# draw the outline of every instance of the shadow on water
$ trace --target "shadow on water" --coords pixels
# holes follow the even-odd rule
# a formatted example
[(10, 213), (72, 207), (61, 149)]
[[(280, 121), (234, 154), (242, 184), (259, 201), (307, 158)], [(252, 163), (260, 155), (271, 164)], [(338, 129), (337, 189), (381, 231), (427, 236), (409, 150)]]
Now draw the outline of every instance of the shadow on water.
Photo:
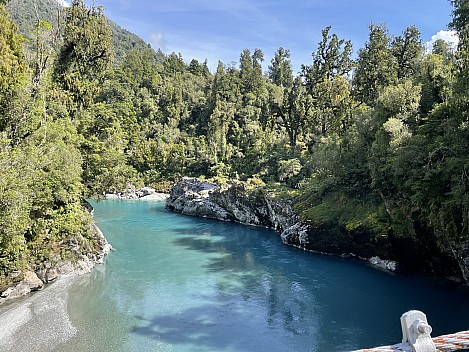
[[(263, 229), (251, 228), (236, 224), (216, 224), (203, 222), (201, 228), (178, 229), (179, 236), (172, 242), (189, 250), (214, 254), (204, 268), (210, 273), (221, 275), (225, 279), (218, 285), (221, 292), (255, 300), (265, 307), (266, 319), (280, 322), (285, 331), (296, 332), (301, 331), (300, 326), (320, 334), (314, 339), (317, 350), (344, 350), (399, 342), (401, 338), (400, 315), (406, 311), (416, 309), (424, 311), (433, 327), (434, 336), (468, 329), (469, 288), (441, 279), (417, 274), (396, 274), (373, 269), (358, 260), (324, 256), (300, 251), (283, 245), (275, 233)], [(292, 330), (292, 321), (297, 322)]]
[[(185, 346), (188, 351), (219, 351), (226, 350), (251, 352), (267, 350), (272, 351), (298, 351), (294, 343), (290, 344), (291, 337), (285, 336), (283, 340), (276, 338), (277, 343), (272, 345), (271, 334), (265, 334), (265, 327), (256, 325), (261, 322), (254, 316), (247, 316), (243, 310), (226, 304), (208, 303), (183, 311), (178, 314), (164, 315), (141, 321), (142, 326), (133, 329), (134, 333), (146, 336), (158, 340), (162, 340), (174, 346)], [(229, 319), (219, 319), (226, 315), (226, 311), (229, 311)]]
[[(169, 295), (174, 292), (154, 289), (167, 285), (174, 272), (185, 273), (181, 267), (197, 266), (197, 270), (189, 270), (191, 276), (178, 276), (176, 288), (187, 292), (176, 293), (177, 298), (188, 301), (182, 303), (159, 297), (154, 305), (158, 310), (139, 315), (131, 331), (135, 335), (171, 345), (174, 351), (325, 351), (344, 351), (399, 342), (401, 335), (399, 316), (409, 309), (419, 309), (426, 313), (433, 328), (434, 336), (468, 329), (469, 289), (442, 280), (413, 275), (391, 274), (370, 268), (357, 260), (323, 256), (305, 252), (283, 245), (278, 235), (271, 231), (234, 224), (184, 216), (168, 212), (160, 206), (145, 209), (156, 216), (151, 225), (155, 228), (155, 237), (145, 243), (145, 251), (152, 252), (151, 243), (160, 242), (157, 238), (163, 231), (169, 240), (168, 255), (173, 259), (162, 262), (170, 269), (159, 282), (155, 278), (159, 273), (152, 259), (139, 259), (146, 271), (152, 270), (151, 292)], [(131, 293), (133, 281), (127, 286), (116, 286), (122, 296), (134, 298)], [(174, 310), (160, 306), (162, 301), (176, 305)], [(160, 216), (168, 219), (164, 226), (158, 223)], [(128, 277), (132, 277), (136, 272), (129, 271)], [(199, 283), (198, 276), (207, 277)], [(121, 247), (128, 249), (127, 243)], [(142, 292), (147, 293), (147, 285)]]

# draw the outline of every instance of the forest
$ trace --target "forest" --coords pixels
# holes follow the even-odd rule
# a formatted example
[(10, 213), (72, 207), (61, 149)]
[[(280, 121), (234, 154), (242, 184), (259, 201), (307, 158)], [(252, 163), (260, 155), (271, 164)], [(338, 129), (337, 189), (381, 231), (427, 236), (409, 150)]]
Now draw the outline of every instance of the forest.
[(299, 73), (293, 73), (289, 49), (279, 47), (264, 73), (264, 53), (257, 48), (243, 49), (236, 65), (219, 62), (215, 72), (210, 72), (207, 62), (188, 61), (179, 54), (165, 54), (142, 44), (119, 47), (101, 6), (87, 7), (83, 0), (73, 0), (70, 7), (61, 9), (51, 18), (41, 18), (37, 10), (28, 35), (21, 34), (9, 11), (8, 0), (0, 0), (0, 289), (11, 281), (10, 273), (27, 267), (36, 268), (59, 253), (62, 258), (70, 255), (67, 244), (78, 237), (84, 244), (89, 240), (90, 216), (83, 207), (84, 199), (124, 190), (131, 184), (137, 186), (147, 185), (163, 191), (183, 176), (195, 176), (221, 183), (233, 178), (244, 181), (252, 188), (262, 188), (278, 196), (291, 199), (301, 217), (317, 224), (334, 223), (349, 231), (369, 231), (381, 236), (402, 235), (423, 231), (460, 246), (468, 245), (469, 236), (469, 0), (452, 0), (453, 19), (449, 26), (459, 37), (458, 48), (438, 39), (429, 51), (424, 47), (418, 28), (410, 25), (399, 34), (389, 34), (385, 24), (370, 24), (367, 43), (355, 53), (351, 42), (336, 35), (331, 27), (324, 28), (311, 62), (302, 65)]

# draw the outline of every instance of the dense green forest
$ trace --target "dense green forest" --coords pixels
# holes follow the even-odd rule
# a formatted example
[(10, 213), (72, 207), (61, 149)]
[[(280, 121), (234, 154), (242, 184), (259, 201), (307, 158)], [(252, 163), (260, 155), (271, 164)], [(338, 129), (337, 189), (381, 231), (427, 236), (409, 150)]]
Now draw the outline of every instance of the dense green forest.
[(116, 47), (113, 43), (113, 33), (101, 7), (87, 8), (83, 0), (73, 0), (69, 8), (63, 9), (60, 22), (38, 11), (30, 18), (31, 28), (23, 35), (0, 0), (0, 281), (7, 284), (9, 273), (29, 265), (38, 266), (58, 250), (68, 255), (64, 245), (78, 234), (86, 243), (91, 219), (82, 206), (82, 198), (125, 190), (129, 184), (152, 186), (162, 190), (184, 175), (210, 178), (219, 182), (234, 178), (292, 199), (300, 215), (314, 224), (336, 223), (348, 231), (371, 231), (380, 235), (410, 235), (420, 228), (457, 244), (469, 239), (469, 0), (453, 0), (453, 20), (449, 25), (460, 36), (457, 49), (442, 40), (437, 41), (430, 52), (426, 51), (417, 28), (411, 25), (398, 35), (391, 35), (384, 24), (370, 24), (368, 40), (353, 59), (352, 43), (336, 35), (330, 27), (325, 28), (310, 63), (304, 64), (297, 75), (292, 71), (289, 49), (279, 48), (268, 66), (267, 72), (263, 72), (264, 53), (256, 48), (242, 50), (238, 66), (219, 63), (215, 72), (210, 72), (206, 62), (186, 61), (176, 53), (165, 55), (139, 43)]

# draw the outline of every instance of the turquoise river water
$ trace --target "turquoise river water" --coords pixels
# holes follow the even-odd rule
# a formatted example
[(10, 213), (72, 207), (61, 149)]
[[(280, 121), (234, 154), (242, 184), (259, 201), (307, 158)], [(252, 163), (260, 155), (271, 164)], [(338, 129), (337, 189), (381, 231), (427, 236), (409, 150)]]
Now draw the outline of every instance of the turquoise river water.
[(163, 202), (103, 201), (94, 204), (96, 221), (115, 250), (107, 257), (105, 265), (98, 266), (91, 274), (74, 281), (69, 290), (68, 307), (73, 334), (53, 351), (169, 351), (186, 352), (231, 351), (235, 352), (262, 351), (342, 351), (398, 343), (401, 338), (400, 315), (411, 308), (425, 311), (434, 331), (433, 336), (469, 329), (469, 288), (448, 281), (419, 275), (391, 273), (375, 269), (358, 260), (307, 253), (282, 244), (279, 235), (269, 230), (191, 217), (165, 211)]

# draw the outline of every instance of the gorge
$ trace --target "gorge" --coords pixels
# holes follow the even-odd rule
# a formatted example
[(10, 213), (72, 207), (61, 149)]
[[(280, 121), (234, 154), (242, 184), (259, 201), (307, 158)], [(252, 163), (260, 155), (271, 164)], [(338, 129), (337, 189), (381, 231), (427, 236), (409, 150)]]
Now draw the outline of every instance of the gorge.
[[(166, 210), (164, 202), (147, 202), (132, 200), (105, 200), (93, 203), (96, 222), (114, 248), (103, 265), (99, 265), (91, 273), (66, 283), (56, 282), (46, 289), (13, 305), (0, 307), (0, 331), (10, 331), (0, 337), (0, 351), (19, 351), (32, 348), (36, 351), (144, 351), (211, 352), (220, 351), (243, 352), (255, 350), (286, 351), (348, 351), (365, 347), (389, 344), (400, 339), (399, 315), (410, 309), (419, 309), (426, 313), (433, 327), (435, 336), (465, 329), (469, 323), (466, 313), (469, 309), (469, 292), (467, 287), (427, 275), (384, 271), (355, 259), (309, 253), (285, 245), (273, 230), (183, 215)], [(44, 327), (19, 317), (41, 316), (49, 327), (45, 335)], [(8, 309), (16, 308), (16, 320), (5, 319)], [(14, 320), (17, 325), (17, 330), (5, 330)], [(30, 312), (22, 316), (20, 311)]]

